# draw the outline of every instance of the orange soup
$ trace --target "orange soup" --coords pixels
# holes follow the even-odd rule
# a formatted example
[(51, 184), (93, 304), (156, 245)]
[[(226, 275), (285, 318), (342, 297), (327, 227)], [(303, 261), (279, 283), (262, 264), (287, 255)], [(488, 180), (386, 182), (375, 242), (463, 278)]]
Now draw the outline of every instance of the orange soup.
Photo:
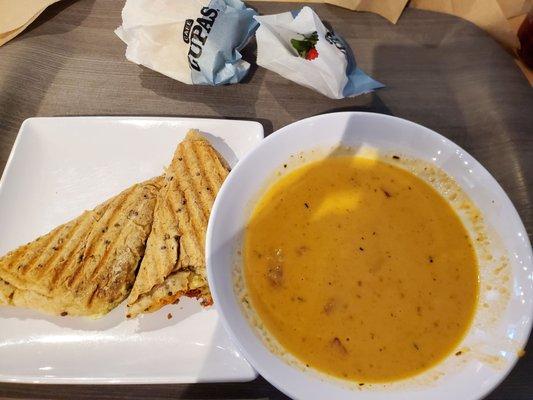
[(309, 367), (342, 378), (360, 382), (385, 382), (412, 376), (434, 365), (453, 351), (469, 328), (476, 305), (478, 289), (478, 270), (475, 252), (466, 229), (450, 205), (433, 188), (410, 172), (382, 161), (347, 156), (330, 158), (305, 165), (282, 177), (271, 186), (258, 202), (247, 227), (244, 246), (244, 266), (246, 286), (252, 306), (267, 330), (289, 352)]

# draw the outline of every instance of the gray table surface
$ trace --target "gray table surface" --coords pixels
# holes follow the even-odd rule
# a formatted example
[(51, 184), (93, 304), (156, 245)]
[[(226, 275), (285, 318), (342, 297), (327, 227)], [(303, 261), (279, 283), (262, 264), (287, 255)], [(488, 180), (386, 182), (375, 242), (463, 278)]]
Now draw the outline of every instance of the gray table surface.
[[(262, 123), (267, 134), (287, 124), (308, 116), (335, 111), (360, 110), (389, 114), (415, 121), (439, 132), (466, 149), (488, 169), (507, 192), (515, 205), (531, 238), (533, 226), (533, 91), (509, 55), (494, 41), (470, 23), (451, 16), (408, 9), (396, 26), (376, 15), (351, 12), (334, 6), (318, 5), (313, 6), (320, 16), (348, 41), (355, 52), (359, 65), (367, 72), (388, 86), (376, 93), (345, 100), (331, 100), (288, 81), (264, 69), (254, 67), (244, 83), (227, 87), (209, 87), (187, 86), (127, 61), (124, 56), (125, 46), (112, 32), (121, 22), (122, 1), (102, 0), (65, 0), (46, 10), (22, 35), (0, 48), (0, 170), (2, 172), (22, 120), (35, 116), (95, 115), (141, 115), (215, 117), (256, 120)], [(75, 398), (138, 399), (142, 398), (225, 399), (263, 398), (280, 399), (285, 397), (262, 378), (249, 383), (197, 384), (192, 385), (62, 386), (0, 384), (0, 398)], [(528, 351), (508, 377), (487, 399), (533, 399), (533, 358)], [(296, 4), (252, 3), (261, 13), (270, 14), (297, 8)], [(245, 52), (245, 58), (253, 60), (253, 44)]]

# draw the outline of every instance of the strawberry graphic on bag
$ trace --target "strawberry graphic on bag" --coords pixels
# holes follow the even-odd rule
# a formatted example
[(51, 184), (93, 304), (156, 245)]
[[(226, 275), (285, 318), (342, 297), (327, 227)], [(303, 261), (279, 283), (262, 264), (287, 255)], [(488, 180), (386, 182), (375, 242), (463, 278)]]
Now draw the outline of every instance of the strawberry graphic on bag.
[(305, 60), (313, 60), (318, 57), (319, 54), (315, 47), (312, 47), (308, 52), (305, 58), (307, 59)]
[(302, 35), (304, 38), (300, 40), (298, 39), (291, 39), (291, 44), (298, 53), (300, 57), (304, 58), (310, 61), (315, 59), (320, 55), (315, 47), (318, 41), (318, 35), (316, 31), (308, 35)]

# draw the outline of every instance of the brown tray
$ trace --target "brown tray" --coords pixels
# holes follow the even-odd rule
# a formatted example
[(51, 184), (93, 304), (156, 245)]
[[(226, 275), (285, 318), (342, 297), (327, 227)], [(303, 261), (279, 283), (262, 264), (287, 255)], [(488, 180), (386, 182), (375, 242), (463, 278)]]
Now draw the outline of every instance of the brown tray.
[[(330, 5), (312, 5), (318, 14), (351, 44), (361, 68), (388, 87), (375, 93), (345, 100), (331, 100), (288, 81), (266, 70), (254, 68), (244, 83), (227, 87), (211, 87), (187, 86), (124, 60), (125, 46), (112, 32), (121, 23), (120, 14), (123, 2), (99, 0), (63, 1), (45, 11), (26, 32), (0, 48), (0, 172), (4, 166), (21, 123), (26, 118), (35, 116), (90, 115), (149, 115), (240, 118), (257, 120), (263, 124), (267, 134), (293, 121), (317, 114), (335, 111), (360, 110), (391, 114), (420, 123), (450, 138), (477, 158), (494, 176), (511, 197), (531, 237), (533, 227), (533, 91), (513, 60), (495, 41), (469, 22), (447, 15), (407, 9), (396, 26), (374, 14), (356, 13)], [(154, 385), (142, 386), (54, 386), (7, 384), (0, 385), (0, 397), (29, 398), (171, 398), (203, 399), (286, 398), (260, 377), (254, 382), (241, 384)], [(505, 381), (487, 399), (533, 399), (533, 358), (528, 351)], [(262, 13), (271, 14), (298, 8), (297, 3), (249, 3)], [(245, 57), (253, 61), (253, 45), (245, 53)]]

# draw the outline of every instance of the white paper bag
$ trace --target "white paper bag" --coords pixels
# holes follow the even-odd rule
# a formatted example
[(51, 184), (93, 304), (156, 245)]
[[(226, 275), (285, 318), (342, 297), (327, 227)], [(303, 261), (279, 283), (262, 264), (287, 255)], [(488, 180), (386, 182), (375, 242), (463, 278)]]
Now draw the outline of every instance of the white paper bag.
[(311, 8), (306, 6), (298, 12), (288, 12), (275, 15), (254, 17), (260, 24), (256, 34), (258, 53), (257, 64), (299, 84), (315, 90), (331, 98), (336, 99), (354, 96), (385, 86), (371, 78), (356, 66), (355, 59), (351, 50), (344, 40), (325, 27), (318, 16)]
[(242, 59), (239, 52), (246, 44), (252, 35), (257, 24), (252, 18), (257, 12), (245, 6), (241, 0), (127, 0), (122, 12), (123, 23), (115, 32), (127, 45), (126, 58), (135, 63), (140, 64), (187, 84), (197, 84), (216, 85), (239, 82), (248, 72), (250, 65)]

